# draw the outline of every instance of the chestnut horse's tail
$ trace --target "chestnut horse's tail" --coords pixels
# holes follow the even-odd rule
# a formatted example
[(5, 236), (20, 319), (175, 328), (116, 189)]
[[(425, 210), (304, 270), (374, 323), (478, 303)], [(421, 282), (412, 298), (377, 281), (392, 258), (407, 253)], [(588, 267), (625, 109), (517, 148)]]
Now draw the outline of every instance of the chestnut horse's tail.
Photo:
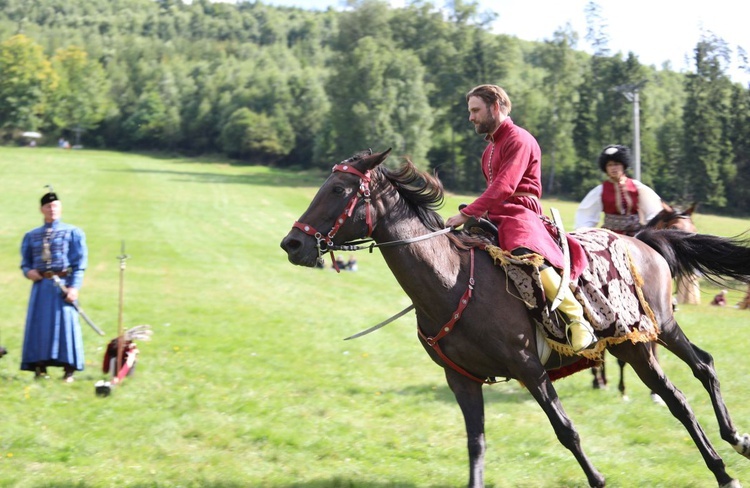
[(714, 283), (721, 284), (721, 280), (730, 277), (750, 284), (750, 239), (743, 238), (744, 234), (733, 237), (722, 237), (708, 234), (688, 233), (678, 230), (655, 230), (647, 229), (636, 234), (635, 238), (643, 242), (658, 252), (668, 263), (673, 277), (684, 277), (699, 273)]

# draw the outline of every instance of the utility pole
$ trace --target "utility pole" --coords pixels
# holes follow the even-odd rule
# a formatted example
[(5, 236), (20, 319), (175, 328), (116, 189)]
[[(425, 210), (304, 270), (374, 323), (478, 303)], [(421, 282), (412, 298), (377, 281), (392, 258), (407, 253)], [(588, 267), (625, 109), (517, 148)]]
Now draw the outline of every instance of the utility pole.
[(621, 92), (629, 102), (633, 103), (633, 131), (634, 179), (641, 181), (641, 166), (640, 147), (639, 100), (639, 91), (645, 84), (647, 80), (643, 80), (637, 83), (619, 85), (614, 88), (614, 90)]

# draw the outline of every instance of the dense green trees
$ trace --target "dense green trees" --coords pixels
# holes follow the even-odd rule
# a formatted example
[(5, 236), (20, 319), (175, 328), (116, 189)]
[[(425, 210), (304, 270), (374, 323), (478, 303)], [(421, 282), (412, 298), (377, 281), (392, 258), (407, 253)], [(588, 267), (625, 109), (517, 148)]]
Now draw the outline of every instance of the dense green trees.
[(52, 64), (44, 55), (42, 47), (24, 35), (16, 35), (0, 43), (0, 127), (4, 129), (17, 127), (27, 130), (35, 130), (41, 127), (49, 111), (49, 101), (59, 82), (59, 76), (52, 68)]
[(514, 121), (530, 130), (542, 145), (545, 192), (578, 198), (602, 178), (595, 161), (602, 147), (612, 143), (633, 144), (633, 104), (622, 88), (639, 87), (642, 178), (673, 204), (695, 200), (716, 210), (750, 213), (750, 90), (730, 80), (725, 72), (731, 49), (722, 40), (707, 34), (695, 48), (694, 71), (688, 75), (641, 65), (636, 55), (609, 52), (606, 23), (595, 1), (587, 5), (588, 39), (596, 48), (593, 56), (575, 49), (579, 34), (563, 25), (542, 43), (526, 42), (488, 29), (496, 14), (481, 11), (475, 0), (455, 0), (442, 9), (426, 0), (413, 0), (397, 10), (381, 0), (350, 0), (345, 11), (313, 11), (264, 5), (261, 0), (219, 4), (208, 0), (120, 0), (108, 2), (77, 0), (0, 0), (0, 138), (8, 144), (24, 130), (42, 130), (48, 143), (82, 134), (83, 145), (124, 149), (174, 150), (191, 154), (220, 152), (242, 161), (297, 167), (327, 167), (359, 150), (393, 147), (396, 154), (409, 156), (420, 166), (436, 170), (448, 188), (476, 192), (485, 186), (476, 164), (484, 144), (468, 122), (464, 94), (477, 83), (500, 83), (512, 96)]

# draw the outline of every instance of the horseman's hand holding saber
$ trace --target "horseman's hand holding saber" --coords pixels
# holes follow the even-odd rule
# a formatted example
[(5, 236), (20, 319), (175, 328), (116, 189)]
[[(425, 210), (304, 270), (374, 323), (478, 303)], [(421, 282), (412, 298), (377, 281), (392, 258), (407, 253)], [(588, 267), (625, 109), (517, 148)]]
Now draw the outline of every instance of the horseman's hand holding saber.
[(55, 284), (59, 289), (64, 300), (72, 305), (80, 315), (92, 329), (103, 337), (105, 334), (101, 329), (96, 326), (93, 322), (86, 314), (77, 302), (79, 292), (77, 288), (67, 287), (60, 279), (58, 275), (53, 275), (52, 278)]

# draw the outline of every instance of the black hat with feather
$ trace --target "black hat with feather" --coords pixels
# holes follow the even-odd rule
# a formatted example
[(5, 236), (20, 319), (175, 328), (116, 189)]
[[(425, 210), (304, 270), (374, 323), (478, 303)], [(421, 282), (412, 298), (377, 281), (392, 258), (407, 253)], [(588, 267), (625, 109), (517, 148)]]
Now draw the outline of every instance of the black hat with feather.
[(47, 189), (48, 187), (48, 192), (42, 196), (41, 201), (41, 206), (43, 206), (51, 202), (59, 200), (59, 199), (52, 186), (50, 185), (46, 185)]
[(606, 172), (606, 166), (608, 162), (613, 161), (623, 164), (625, 170), (629, 167), (631, 160), (631, 155), (628, 147), (621, 145), (610, 145), (605, 148), (600, 155), (598, 161), (600, 167), (603, 172)]

